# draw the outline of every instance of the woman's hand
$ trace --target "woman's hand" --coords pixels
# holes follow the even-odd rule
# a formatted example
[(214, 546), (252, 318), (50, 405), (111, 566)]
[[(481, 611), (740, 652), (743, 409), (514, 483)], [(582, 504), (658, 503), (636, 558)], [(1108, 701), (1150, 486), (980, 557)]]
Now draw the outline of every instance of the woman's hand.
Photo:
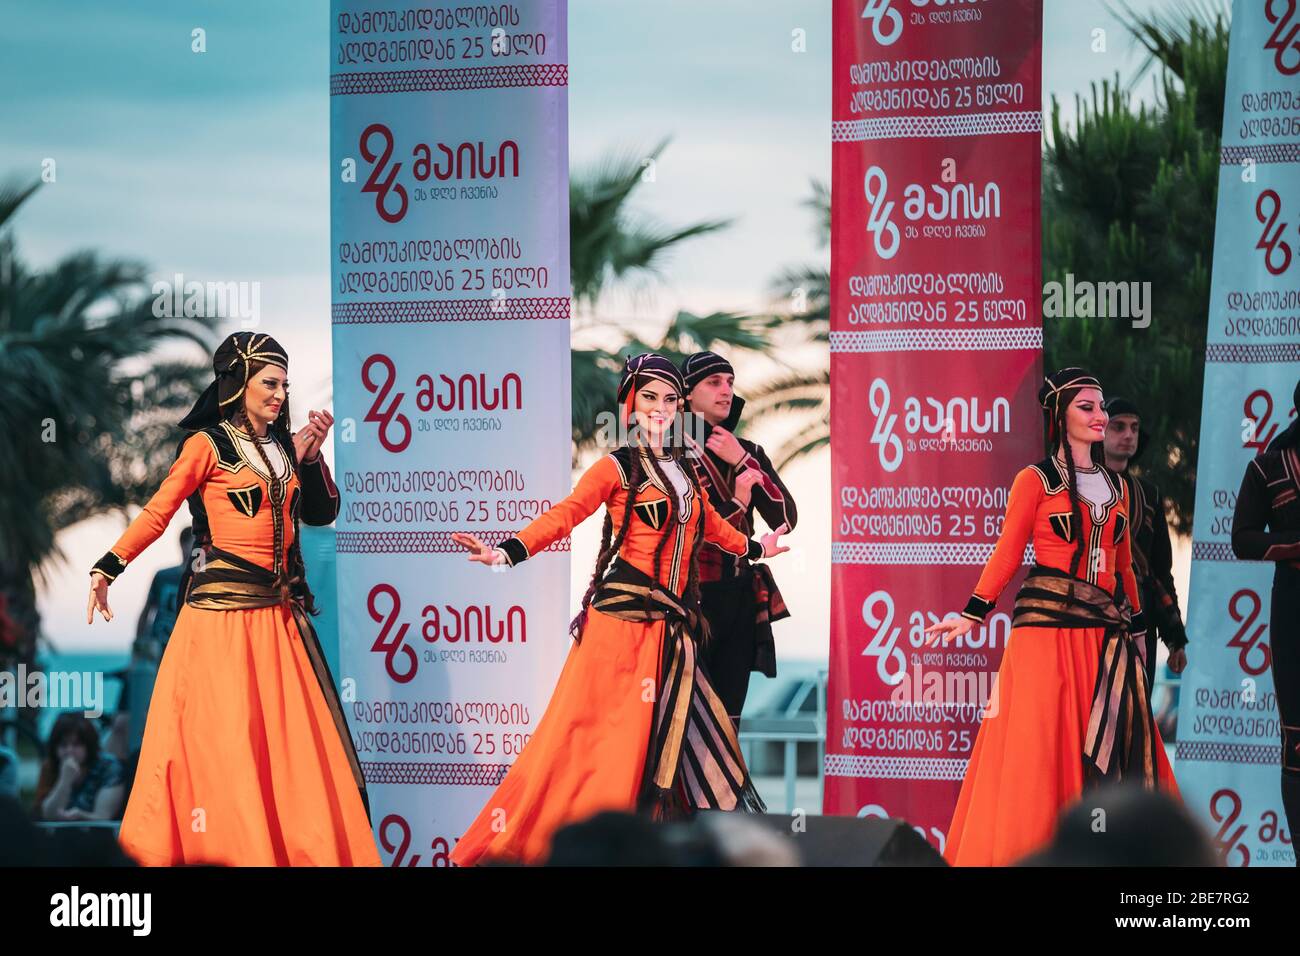
[(451, 535), (454, 542), (464, 547), (470, 551), (469, 560), (481, 563), (490, 566), (504, 563), (506, 557), (499, 551), (486, 545), (482, 540), (475, 536), (467, 533), (456, 532)]
[(1171, 671), (1175, 674), (1181, 674), (1185, 668), (1187, 663), (1186, 653), (1185, 649), (1181, 648), (1170, 652), (1168, 658), (1168, 665)]
[(305, 464), (314, 462), (333, 422), (333, 416), (327, 411), (310, 410), (308, 423), (293, 436), (296, 454), (299, 462)]
[(96, 819), (93, 815), (79, 808), (66, 808), (58, 811), (57, 816), (62, 820), (68, 821), (77, 820), (91, 820)]
[(737, 475), (735, 479), (733, 499), (743, 508), (747, 508), (752, 498), (752, 490), (755, 484), (761, 483), (763, 476), (751, 467)]
[(87, 623), (92, 624), (95, 609), (99, 610), (102, 618), (106, 621), (112, 621), (113, 615), (107, 602), (108, 580), (104, 575), (98, 572), (92, 572), (89, 598), (87, 612)]
[(934, 646), (938, 644), (941, 636), (945, 644), (968, 633), (973, 627), (975, 623), (972, 619), (961, 616), (943, 619), (925, 629), (924, 634), (929, 637), (925, 642), (927, 646)]
[(82, 769), (79, 761), (75, 757), (69, 756), (61, 760), (60, 769), (60, 781), (74, 782), (80, 774)]
[(789, 547), (779, 543), (779, 538), (789, 530), (788, 523), (783, 523), (779, 528), (764, 535), (759, 539), (763, 547), (763, 557), (768, 558), (789, 551)]

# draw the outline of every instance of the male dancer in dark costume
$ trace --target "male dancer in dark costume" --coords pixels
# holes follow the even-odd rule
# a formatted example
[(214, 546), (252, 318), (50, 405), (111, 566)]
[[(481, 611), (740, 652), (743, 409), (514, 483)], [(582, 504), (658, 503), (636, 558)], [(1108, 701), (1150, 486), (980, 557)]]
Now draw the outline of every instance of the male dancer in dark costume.
[[(1290, 831), (1294, 837), (1300, 825), (1300, 416), (1268, 446), (1267, 451), (1249, 462), (1238, 495), (1233, 524), (1232, 548), (1239, 559), (1272, 561), (1276, 563), (1269, 620), (1271, 665), (1282, 732), (1281, 793)], [(1295, 407), (1300, 410), (1300, 382), (1293, 396)]]
[(1172, 573), (1172, 549), (1163, 500), (1154, 484), (1133, 474), (1128, 467), (1144, 453), (1150, 434), (1141, 428), (1141, 417), (1136, 405), (1126, 398), (1113, 397), (1104, 406), (1109, 416), (1104, 442), (1106, 466), (1122, 476), (1129, 489), (1133, 569), (1141, 592), (1139, 596), (1148, 626), (1145, 642), (1145, 666), (1149, 685), (1154, 682), (1157, 636), (1169, 649), (1169, 668), (1176, 674), (1181, 673), (1186, 663), (1185, 647), (1188, 642)]
[[(701, 484), (715, 509), (747, 537), (753, 533), (753, 514), (756, 509), (770, 528), (792, 530), (798, 518), (794, 501), (760, 445), (734, 435), (745, 401), (734, 394), (734, 369), (727, 360), (709, 350), (690, 355), (682, 365), (690, 410), (704, 421), (705, 445), (692, 460)], [(729, 554), (707, 542), (702, 545), (699, 557), (702, 606), (712, 633), (704, 651), (707, 670), (729, 715), (738, 724), (748, 689), (750, 671), (757, 671), (770, 678), (776, 675), (775, 649), (771, 624), (790, 615), (769, 568)]]

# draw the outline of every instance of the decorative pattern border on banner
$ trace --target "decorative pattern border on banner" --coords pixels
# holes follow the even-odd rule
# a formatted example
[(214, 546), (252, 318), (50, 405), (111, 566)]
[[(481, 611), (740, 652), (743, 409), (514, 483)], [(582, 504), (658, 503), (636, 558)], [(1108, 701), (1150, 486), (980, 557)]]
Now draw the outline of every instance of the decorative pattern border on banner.
[(1245, 146), (1221, 146), (1221, 164), (1239, 166), (1247, 159), (1263, 164), (1300, 162), (1300, 143), (1291, 142), (1287, 143), (1273, 143)]
[[(453, 542), (449, 531), (398, 531), (364, 532), (341, 531), (336, 533), (336, 550), (340, 553), (464, 553), (464, 548)], [(517, 529), (507, 530), (477, 530), (477, 535), (488, 541), (501, 541), (515, 534)], [(542, 552), (569, 552), (571, 540), (567, 537), (556, 542)]]
[[(833, 542), (831, 546), (831, 564), (880, 565), (967, 565), (984, 566), (993, 552), (994, 544), (955, 542), (908, 542), (886, 543), (858, 542)], [(1024, 565), (1031, 566), (1034, 560), (1033, 545), (1029, 544), (1025, 550)]]
[(904, 137), (926, 138), (1017, 133), (1037, 133), (1042, 131), (1041, 113), (1036, 111), (929, 116), (900, 116), (863, 120), (832, 121), (832, 142), (857, 142)]
[(1280, 745), (1256, 745), (1226, 742), (1200, 741), (1181, 741), (1176, 748), (1176, 756), (1179, 761), (1187, 760), (1202, 761), (1229, 761), (1248, 764), (1269, 764), (1276, 765), (1280, 762), (1281, 750)]
[(355, 324), (537, 320), (568, 320), (571, 316), (571, 300), (567, 297), (495, 298), (378, 301), (334, 303), (331, 310), (333, 323), (337, 325)]
[(1237, 563), (1246, 566), (1262, 567), (1267, 562), (1254, 562), (1242, 561), (1235, 556), (1229, 543), (1217, 542), (1193, 541), (1192, 561), (1219, 561)]
[(333, 74), (330, 78), (330, 96), (421, 92), (439, 92), (521, 87), (563, 87), (568, 85), (568, 64), (523, 64), (517, 65), (435, 70), (416, 70)]
[(963, 778), (968, 760), (956, 758), (933, 758), (838, 755), (828, 755), (825, 765), (825, 776), (832, 777), (871, 779), (901, 779), (959, 781)]
[[(1300, 343), (1276, 343), (1260, 345), (1249, 345), (1233, 343), (1217, 343), (1206, 346), (1206, 362), (1237, 363), (1289, 363), (1300, 362)], [(1264, 317), (1269, 320), (1275, 317)]]
[(363, 761), (360, 765), (368, 784), (464, 786), (497, 786), (509, 770), (510, 764), (479, 764), (448, 762)]
[(1010, 329), (915, 329), (867, 331), (830, 331), (830, 352), (874, 352), (1034, 349), (1042, 348), (1043, 337), (1042, 328), (1014, 328)]

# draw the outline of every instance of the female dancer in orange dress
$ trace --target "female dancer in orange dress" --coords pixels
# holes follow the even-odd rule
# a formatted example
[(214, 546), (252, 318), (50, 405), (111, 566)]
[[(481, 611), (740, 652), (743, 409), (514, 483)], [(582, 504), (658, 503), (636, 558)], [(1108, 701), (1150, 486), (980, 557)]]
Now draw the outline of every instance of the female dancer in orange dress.
[(635, 419), (631, 440), (587, 469), (572, 494), (494, 550), (472, 535), (458, 533), (454, 539), (471, 550), (470, 560), (512, 566), (546, 548), (604, 504), (606, 511), (600, 555), (580, 611), (569, 629), (575, 639), (548, 707), (528, 744), (451, 854), (453, 863), (467, 865), (494, 858), (533, 863), (544, 859), (556, 829), (604, 810), (641, 811), (658, 818), (691, 814), (695, 809), (764, 810), (744, 763), (734, 727), (700, 663), (697, 646), (708, 628), (699, 609), (698, 552), (703, 539), (751, 560), (789, 550), (778, 542), (784, 526), (755, 543), (716, 513), (679, 447), (665, 447), (686, 390), (679, 369), (664, 357), (649, 353), (628, 359), (618, 391), (626, 420)]
[(1145, 631), (1131, 559), (1126, 483), (1102, 464), (1106, 418), (1099, 381), (1080, 368), (1066, 368), (1047, 378), (1039, 394), (1047, 426), (1049, 458), (1018, 472), (1010, 491), (1002, 534), (961, 617), (947, 619), (927, 629), (932, 644), (964, 635), (987, 615), (1022, 561), (1026, 545), (1032, 538), (1036, 563), (1017, 595), (1012, 629), (999, 670), (993, 706), (980, 726), (947, 839), (944, 857), (954, 865), (1007, 865), (1041, 847), (1051, 838), (1059, 812), (1081, 796), (1085, 786), (1121, 781), (1178, 791), (1154, 720), (1142, 658)]
[(161, 488), (92, 572), (88, 622), (96, 609), (108, 621), (107, 585), (164, 532), (177, 509), (189, 498), (199, 552), (182, 583), (183, 605), (158, 670), (132, 790), (118, 837), (125, 851), (144, 865), (380, 865), (368, 818), (364, 781), (328, 668), (307, 615), (315, 612), (297, 540), (299, 520), (325, 526), (338, 514), (338, 495), (319, 450), (333, 418), (312, 411), (310, 425), (289, 436), (287, 354), (271, 337), (242, 331), (228, 337), (213, 357), (216, 378), (181, 425), (191, 431)]

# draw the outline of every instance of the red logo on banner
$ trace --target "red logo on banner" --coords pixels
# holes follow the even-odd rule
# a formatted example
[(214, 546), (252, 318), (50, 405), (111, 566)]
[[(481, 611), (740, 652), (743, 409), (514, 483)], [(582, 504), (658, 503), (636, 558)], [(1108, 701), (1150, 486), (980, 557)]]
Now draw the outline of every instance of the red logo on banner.
[[(387, 126), (377, 123), (367, 127), (360, 137), (360, 151), (366, 162), (374, 164), (370, 175), (362, 188), (362, 192), (375, 194), (376, 211), (385, 222), (394, 223), (399, 222), (405, 217), (408, 207), (408, 195), (404, 187), (395, 181), (402, 164), (397, 162), (381, 181), (380, 176), (384, 173), (392, 155), (394, 143), (392, 134)], [(393, 212), (388, 209), (386, 201), (390, 191), (396, 193), (398, 207)], [(376, 154), (370, 148), (371, 137), (379, 137), (383, 152)]]
[[(1251, 631), (1262, 610), (1262, 604), (1258, 593), (1245, 587), (1233, 594), (1229, 602), (1229, 613), (1233, 620), (1241, 624), (1237, 631), (1229, 640), (1227, 646), (1239, 649), (1239, 660), (1242, 671), (1252, 676), (1258, 676), (1270, 670), (1271, 651), (1267, 643), (1259, 643), (1267, 630), (1267, 624), (1261, 623)], [(1252, 663), (1249, 656), (1257, 651), (1259, 655), (1257, 663)], [(1243, 613), (1241, 609), (1242, 602), (1250, 608)]]
[(1300, 24), (1297, 20), (1297, 0), (1267, 0), (1265, 11), (1268, 21), (1277, 25), (1265, 44), (1265, 49), (1274, 51), (1274, 62), (1278, 71), (1290, 77), (1300, 71)]
[(1226, 862), (1231, 866), (1234, 855), (1241, 866), (1250, 866), (1250, 851), (1240, 842), (1247, 829), (1245, 823), (1239, 826), (1235, 825), (1241, 814), (1242, 804), (1240, 797), (1235, 791), (1225, 788), (1214, 793), (1210, 800), (1209, 810), (1211, 819), (1221, 825), (1215, 835), (1215, 840)]
[[(371, 647), (372, 652), (384, 654), (385, 669), (391, 679), (398, 683), (407, 683), (415, 677), (418, 669), (418, 658), (412, 648), (404, 642), (410, 624), (397, 624), (401, 609), (401, 602), (397, 591), (393, 586), (381, 583), (374, 586), (368, 595), (368, 610), (372, 620), (383, 623), (381, 630)], [(386, 596), (391, 603), (387, 612), (380, 611), (376, 605), (376, 597)], [(406, 664), (400, 669), (394, 664), (399, 654), (403, 655)]]
[(1280, 239), (1288, 223), (1278, 223), (1281, 207), (1280, 196), (1273, 190), (1269, 189), (1262, 192), (1256, 203), (1256, 218), (1265, 226), (1255, 248), (1265, 252), (1264, 261), (1269, 272), (1274, 275), (1281, 275), (1291, 264), (1292, 253), (1290, 246)]
[[(369, 423), (379, 423), (378, 436), (381, 444), (387, 451), (395, 453), (405, 450), (410, 443), (411, 431), (409, 418), (397, 412), (405, 393), (398, 392), (387, 407), (382, 406), (393, 388), (396, 376), (396, 369), (391, 359), (380, 353), (369, 357), (362, 367), (361, 374), (363, 384), (369, 393), (379, 392), (363, 420)], [(372, 370), (378, 364), (386, 374), (381, 382), (376, 383), (371, 379)], [(390, 425), (395, 422), (400, 426), (402, 433), (401, 438), (395, 440), (389, 431)]]

